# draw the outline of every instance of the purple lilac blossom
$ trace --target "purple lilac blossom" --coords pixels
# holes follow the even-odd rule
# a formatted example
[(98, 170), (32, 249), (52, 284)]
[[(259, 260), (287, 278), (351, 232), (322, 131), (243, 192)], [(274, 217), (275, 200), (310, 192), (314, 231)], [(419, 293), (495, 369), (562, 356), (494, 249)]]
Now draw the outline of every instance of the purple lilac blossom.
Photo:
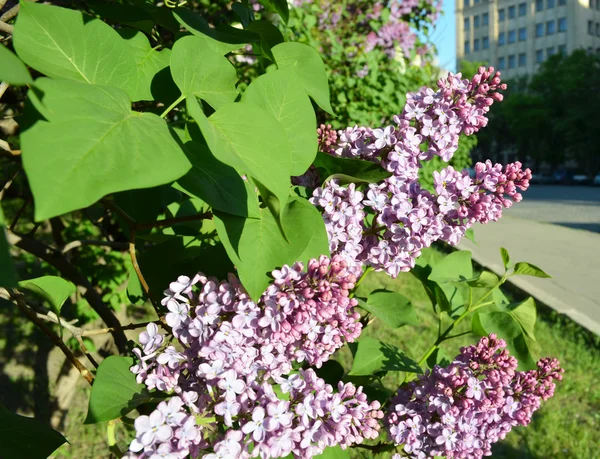
[(345, 188), (333, 179), (315, 190), (311, 202), (322, 210), (329, 238), (331, 253), (343, 255), (347, 260), (355, 260), (396, 277), (399, 273), (411, 270), (422, 249), (441, 239), (455, 246), (473, 224), (496, 221), (501, 217), (503, 209), (522, 199), (520, 192), (528, 189), (531, 172), (518, 162), (504, 166), (489, 162), (476, 164), (476, 178), (470, 178), (466, 171), (458, 172), (450, 166), (434, 174), (435, 192), (421, 189), (418, 180), (420, 164), (436, 155), (448, 162), (457, 148), (460, 134), (471, 135), (487, 124), (486, 114), (493, 102), (503, 100), (498, 91), (507, 87), (500, 82), (500, 73), (480, 66), (477, 74), (470, 80), (461, 80), (461, 74), (451, 75), (438, 82), (438, 92), (423, 87), (418, 93), (409, 93), (403, 113), (394, 117), (395, 125), (377, 129), (356, 126), (333, 134), (330, 128), (322, 126), (318, 131), (323, 152), (336, 156), (366, 160), (378, 163), (393, 175), (379, 183), (372, 184), (363, 192), (357, 190), (353, 184)]
[(403, 445), (404, 455), (413, 458), (423, 458), (437, 456), (466, 459), (478, 459), (490, 455), (492, 445), (506, 436), (515, 426), (528, 424), (534, 411), (540, 407), (540, 402), (552, 397), (555, 387), (554, 380), (561, 380), (563, 371), (556, 359), (540, 359), (536, 370), (517, 372), (517, 360), (506, 351), (506, 342), (493, 334), (488, 337), (483, 337), (476, 346), (463, 347), (459, 356), (447, 367), (436, 366), (417, 380), (399, 388), (396, 396), (391, 400), (384, 422), (391, 440), (397, 445)]
[[(150, 324), (140, 336), (142, 346), (133, 350), (139, 361), (130, 369), (148, 389), (156, 389), (174, 395), (169, 401), (161, 402), (149, 416), (139, 416), (135, 422), (136, 434), (127, 457), (145, 459), (162, 457), (181, 458), (203, 454), (205, 458), (247, 458), (259, 455), (262, 459), (284, 457), (292, 453), (297, 457), (308, 458), (321, 453), (328, 446), (339, 445), (343, 448), (377, 437), (383, 413), (378, 402), (369, 403), (361, 387), (340, 383), (336, 391), (309, 369), (292, 373), (292, 362), (304, 362), (319, 367), (346, 342), (353, 342), (361, 333), (360, 315), (354, 309), (358, 302), (348, 296), (360, 273), (360, 265), (350, 264), (340, 256), (322, 258), (310, 260), (305, 271), (301, 262), (273, 271), (274, 280), (256, 304), (251, 300), (233, 274), (226, 283), (199, 274), (191, 278), (182, 275), (165, 293), (162, 303), (168, 307), (168, 322), (179, 345), (167, 345), (155, 324)], [(226, 434), (214, 428), (218, 425), (227, 426)], [(274, 384), (280, 385), (282, 395), (275, 392)]]

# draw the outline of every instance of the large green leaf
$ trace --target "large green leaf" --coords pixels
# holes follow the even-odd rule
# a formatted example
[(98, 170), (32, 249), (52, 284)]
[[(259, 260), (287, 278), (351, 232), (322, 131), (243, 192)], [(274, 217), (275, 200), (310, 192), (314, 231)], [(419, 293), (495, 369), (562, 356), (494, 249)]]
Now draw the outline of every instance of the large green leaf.
[(178, 180), (178, 186), (186, 192), (203, 200), (215, 209), (234, 215), (256, 218), (260, 217), (257, 195), (247, 180), (243, 180), (234, 168), (223, 163), (214, 157), (207, 145), (198, 141), (188, 141), (183, 148), (192, 165), (192, 169), (185, 175)]
[(351, 370), (348, 374), (357, 376), (368, 375), (381, 371), (398, 371), (414, 373), (421, 373), (422, 371), (418, 364), (408, 357), (395, 346), (381, 342), (371, 337), (362, 337), (358, 343)]
[(35, 216), (38, 221), (91, 205), (106, 194), (124, 190), (157, 186), (175, 180), (185, 174), (190, 168), (189, 162), (170, 133), (164, 120), (153, 114), (133, 112), (126, 94), (122, 90), (63, 80), (40, 79), (36, 81), (36, 86), (43, 94), (43, 98), (36, 103), (48, 121), (40, 121), (21, 135), (24, 167), (35, 199)]
[(137, 384), (135, 375), (129, 370), (133, 363), (133, 359), (128, 357), (109, 356), (99, 365), (92, 389), (85, 424), (90, 424), (108, 421), (125, 415), (139, 405), (149, 400), (150, 396), (143, 384)]
[(404, 325), (419, 325), (414, 308), (409, 299), (399, 293), (382, 290), (375, 290), (369, 294), (367, 301), (360, 302), (360, 306), (364, 309), (370, 312), (376, 317), (382, 320), (382, 322), (394, 328), (400, 327)]
[(35, 419), (19, 415), (8, 410), (4, 406), (0, 405), (0, 454), (3, 459), (45, 459), (51, 455), (58, 447), (67, 442), (63, 435), (53, 429), (49, 426)]
[(26, 67), (20, 59), (16, 56), (5, 46), (0, 46), (0, 80), (13, 85), (24, 85), (34, 83)]
[(505, 270), (509, 269), (510, 263), (510, 256), (507, 250), (503, 247), (501, 247), (500, 250), (501, 256)]
[(159, 73), (169, 66), (171, 52), (168, 48), (160, 51), (152, 47), (144, 33), (138, 31), (128, 37), (126, 41), (135, 62), (137, 70), (137, 84), (134, 89), (132, 88), (132, 101), (149, 100), (155, 100), (156, 89), (153, 90), (153, 86), (163, 85), (168, 83), (159, 78)]
[(470, 251), (461, 250), (448, 254), (439, 262), (433, 266), (428, 278), (433, 281), (439, 283), (454, 281), (465, 281), (473, 278), (473, 271)]
[(319, 54), (315, 49), (308, 45), (296, 42), (284, 42), (272, 48), (272, 52), (275, 58), (278, 68), (283, 69), (288, 67), (292, 67), (298, 76), (302, 85), (308, 94), (323, 110), (333, 115), (333, 110), (330, 103), (330, 94), (326, 69), (322, 59)]
[(11, 258), (8, 243), (5, 234), (5, 220), (1, 205), (0, 208), (0, 287), (11, 288), (17, 286), (17, 278)]
[(341, 183), (372, 183), (379, 182), (392, 175), (391, 173), (384, 169), (379, 164), (368, 161), (344, 158), (333, 156), (325, 153), (319, 152), (316, 157), (314, 164), (321, 172), (322, 177), (330, 179), (336, 179)]
[(313, 162), (317, 154), (318, 142), (316, 131), (316, 117), (311, 103), (307, 95), (300, 85), (292, 68), (268, 72), (252, 82), (245, 92), (242, 100), (261, 107), (275, 117), (282, 125), (287, 135), (291, 145), (291, 174), (295, 176), (302, 175)]
[(210, 27), (207, 21), (195, 12), (184, 8), (178, 8), (172, 12), (177, 21), (191, 33), (202, 40), (203, 47), (207, 47), (223, 55), (240, 48), (249, 43), (260, 39), (260, 35), (226, 26), (222, 26), (216, 29)]
[(219, 53), (208, 47), (204, 46), (202, 39), (194, 36), (188, 36), (175, 41), (171, 55), (171, 72), (174, 80), (184, 96), (193, 95), (207, 101), (215, 109), (235, 100), (238, 93), (236, 87), (237, 77), (235, 69), (227, 59)]
[(54, 312), (58, 315), (64, 303), (76, 289), (75, 285), (66, 280), (56, 276), (44, 276), (19, 282), (19, 286), (34, 293), (44, 300), (48, 302)]
[(257, 54), (262, 54), (270, 60), (274, 62), (275, 60), (271, 49), (278, 44), (284, 42), (284, 37), (279, 29), (269, 21), (265, 20), (254, 20), (248, 25), (247, 30), (259, 34), (260, 38), (259, 44), (255, 43), (253, 45), (253, 51)]
[[(243, 218), (218, 212), (215, 213), (215, 224), (220, 238), (223, 243), (232, 262), (236, 265), (241, 281), (252, 298), (257, 300), (272, 280), (269, 276), (272, 270), (279, 268), (285, 264), (291, 265), (297, 261), (305, 262), (328, 251), (327, 237), (322, 219), (318, 211), (305, 200), (299, 198), (289, 202), (282, 215), (283, 226), (289, 241), (283, 238), (276, 220), (268, 209), (260, 209), (260, 219)], [(311, 250), (307, 251), (308, 244), (311, 243)], [(316, 239), (319, 243), (315, 242), (314, 234), (318, 235)]]
[(187, 98), (188, 111), (198, 124), (213, 155), (219, 160), (258, 181), (278, 199), (280, 208), (283, 208), (288, 198), (290, 185), (291, 149), (286, 133), (280, 123), (270, 114), (258, 106), (246, 103), (231, 103), (220, 108), (207, 119), (194, 96)]
[(53, 78), (63, 78), (93, 84), (111, 86), (124, 89), (132, 98), (137, 86), (137, 72), (136, 63), (131, 49), (115, 30), (100, 20), (85, 16), (81, 12), (40, 3), (22, 2), (14, 33), (14, 44), (16, 52), (25, 63), (42, 73)]

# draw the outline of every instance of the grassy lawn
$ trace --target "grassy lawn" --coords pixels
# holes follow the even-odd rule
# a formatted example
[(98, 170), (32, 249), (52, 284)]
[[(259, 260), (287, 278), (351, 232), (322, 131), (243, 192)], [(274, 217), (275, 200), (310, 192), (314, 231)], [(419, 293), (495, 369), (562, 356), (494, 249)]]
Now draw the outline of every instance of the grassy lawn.
[[(529, 459), (564, 458), (583, 459), (600, 459), (600, 340), (568, 319), (550, 311), (539, 311), (535, 334), (544, 355), (558, 358), (565, 370), (564, 379), (558, 384), (555, 396), (543, 404), (534, 416), (531, 425), (514, 429), (505, 440), (497, 444), (493, 451), (493, 458), (506, 459), (524, 458)], [(415, 360), (419, 359), (436, 338), (437, 321), (428, 298), (419, 281), (410, 274), (401, 274), (395, 281), (379, 273), (371, 273), (359, 289), (359, 296), (375, 289), (383, 288), (400, 292), (412, 300), (422, 325), (417, 327), (411, 326), (393, 329), (376, 319), (366, 329), (363, 336), (370, 336), (397, 346)], [(449, 357), (455, 356), (461, 346), (476, 342), (478, 338), (474, 335), (467, 335), (443, 343), (442, 347)], [(395, 388), (403, 375), (387, 375), (383, 383), (390, 388)], [(346, 367), (350, 361), (349, 353), (344, 353), (338, 358)], [(468, 320), (464, 320), (457, 332), (467, 331), (470, 325)], [(356, 457), (368, 457), (361, 454)]]

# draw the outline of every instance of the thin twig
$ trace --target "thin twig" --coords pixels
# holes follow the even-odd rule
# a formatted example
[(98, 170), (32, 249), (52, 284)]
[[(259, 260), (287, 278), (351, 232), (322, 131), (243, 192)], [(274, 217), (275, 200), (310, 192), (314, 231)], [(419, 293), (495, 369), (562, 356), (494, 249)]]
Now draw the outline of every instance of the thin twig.
[(10, 231), (14, 231), (15, 228), (22, 214), (25, 210), (31, 200), (31, 198), (27, 197), (29, 198), (25, 198), (25, 200), (23, 204), (19, 209), (15, 215), (12, 222), (11, 223), (10, 228), (9, 226)]
[(160, 310), (159, 312), (158, 306), (153, 300), (150, 293), (150, 288), (142, 273), (137, 260), (135, 244), (136, 236), (136, 230), (135, 226), (130, 228), (130, 233), (129, 252), (132, 264), (138, 278), (147, 297), (150, 301), (158, 317), (161, 317)]
[(3, 8), (7, 1), (8, 0), (0, 0), (0, 11)]
[(105, 198), (100, 201), (109, 209), (117, 213), (120, 217), (124, 219), (129, 226), (135, 226), (137, 222), (122, 209), (111, 200)]
[(7, 233), (9, 243), (27, 252), (32, 254), (51, 265), (59, 271), (64, 278), (72, 282), (80, 288), (84, 297), (108, 327), (112, 328), (112, 334), (116, 345), (120, 353), (127, 353), (127, 339), (123, 331), (120, 323), (113, 313), (103, 301), (101, 296), (87, 278), (80, 273), (60, 252), (46, 245), (35, 239), (23, 235), (19, 235), (10, 230)]
[(79, 345), (81, 350), (86, 356), (89, 362), (96, 368), (98, 368), (98, 364), (89, 351), (86, 346), (82, 338), (83, 336), (83, 330), (79, 327), (74, 326), (73, 324), (63, 319), (58, 316), (53, 312), (50, 311), (46, 314), (36, 313), (37, 317), (43, 320), (55, 323), (61, 326), (69, 331), (77, 341)]
[(11, 290), (10, 293), (11, 297), (16, 303), (20, 310), (39, 328), (45, 333), (56, 346), (60, 348), (67, 358), (77, 369), (87, 382), (92, 386), (94, 378), (92, 374), (71, 351), (64, 343), (51, 329), (47, 327), (43, 321), (38, 318), (35, 312), (26, 305), (22, 294), (15, 290)]
[(100, 240), (76, 240), (65, 244), (60, 253), (64, 254), (72, 250), (86, 245), (97, 246), (104, 246), (112, 248), (116, 250), (121, 251), (128, 250), (129, 244), (125, 242), (102, 241)]
[(167, 226), (171, 226), (179, 223), (193, 221), (208, 219), (211, 219), (213, 215), (211, 212), (206, 212), (204, 213), (181, 217), (176, 217), (157, 221), (153, 222), (147, 222), (137, 223), (135, 226), (139, 229), (145, 229), (162, 227)]
[[(148, 325), (152, 323), (159, 325), (162, 325), (162, 323), (159, 319), (155, 321), (146, 322), (140, 323), (131, 323), (120, 328), (123, 330), (132, 330), (140, 328), (144, 328)], [(98, 329), (94, 330), (82, 330), (82, 336), (85, 337), (95, 336), (112, 332), (115, 329), (109, 328)]]
[(20, 172), (20, 167), (13, 175), (5, 184), (0, 192), (0, 199), (1, 201), (5, 193), (10, 187)]
[(0, 84), (0, 99), (1, 99), (5, 92), (8, 88), (9, 87), (8, 83), (4, 82), (3, 82), (1, 83)]
[(12, 34), (14, 33), (14, 26), (5, 23), (1, 21), (0, 22), (0, 32), (2, 32), (13, 35)]
[(5, 13), (1, 16), (0, 17), (0, 21), (5, 22), (5, 23), (15, 17), (18, 14), (20, 7), (19, 3), (11, 8)]

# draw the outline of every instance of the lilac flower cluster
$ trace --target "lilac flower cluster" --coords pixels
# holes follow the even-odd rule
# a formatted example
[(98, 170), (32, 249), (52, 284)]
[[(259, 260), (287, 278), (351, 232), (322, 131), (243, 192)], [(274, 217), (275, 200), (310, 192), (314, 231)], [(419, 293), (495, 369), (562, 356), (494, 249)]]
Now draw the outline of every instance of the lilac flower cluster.
[[(362, 389), (340, 383), (336, 392), (311, 370), (292, 372), (294, 362), (306, 362), (319, 368), (345, 342), (355, 341), (361, 331), (360, 315), (354, 310), (357, 301), (348, 297), (360, 273), (360, 266), (350, 265), (339, 256), (331, 258), (323, 257), (309, 261), (306, 271), (300, 263), (273, 271), (274, 280), (256, 304), (251, 300), (233, 274), (226, 283), (199, 274), (191, 279), (183, 275), (171, 285), (162, 303), (169, 311), (165, 318), (178, 342), (177, 346), (165, 342), (156, 325), (150, 324), (140, 336), (140, 347), (134, 350), (138, 360), (131, 370), (146, 387), (175, 395), (167, 402), (162, 402), (150, 416), (141, 416), (135, 421), (136, 437), (130, 446), (130, 458), (180, 458), (202, 454), (206, 459), (229, 458), (246, 458), (259, 455), (263, 459), (284, 457), (293, 452), (298, 457), (309, 458), (334, 445), (348, 446), (377, 436), (382, 413), (378, 402), (368, 403)], [(215, 426), (227, 426), (226, 433)]]
[(407, 104), (402, 114), (394, 117), (396, 125), (378, 129), (355, 127), (334, 133), (330, 127), (321, 126), (318, 132), (324, 152), (337, 156), (363, 159), (381, 164), (393, 175), (377, 184), (370, 184), (365, 193), (358, 192), (352, 184), (345, 189), (333, 179), (314, 191), (311, 202), (322, 209), (329, 237), (331, 252), (385, 271), (395, 277), (401, 272), (411, 270), (422, 250), (439, 239), (455, 245), (475, 222), (498, 221), (503, 210), (523, 198), (519, 192), (528, 189), (531, 172), (518, 162), (504, 166), (489, 162), (476, 164), (476, 177), (471, 178), (466, 171), (458, 172), (450, 166), (434, 174), (435, 193), (420, 188), (418, 177), (421, 161), (430, 160), (435, 154), (447, 162), (456, 150), (460, 134), (471, 135), (487, 124), (486, 114), (495, 100), (503, 100), (497, 91), (506, 87), (494, 69), (481, 67), (471, 80), (461, 80), (461, 74), (450, 75), (438, 82), (438, 92), (425, 88), (407, 96)]
[(537, 370), (518, 372), (516, 359), (505, 349), (507, 343), (493, 335), (481, 339), (477, 345), (463, 348), (453, 363), (444, 368), (437, 366), (414, 382), (400, 388), (391, 402), (384, 421), (389, 435), (396, 445), (402, 445), (406, 456), (419, 459), (436, 456), (466, 459), (478, 459), (491, 454), (491, 446), (510, 432), (513, 427), (528, 424), (534, 411), (539, 408), (541, 400), (546, 400), (553, 395), (555, 386), (554, 381), (562, 379), (563, 370), (556, 359), (543, 359), (539, 361)]

